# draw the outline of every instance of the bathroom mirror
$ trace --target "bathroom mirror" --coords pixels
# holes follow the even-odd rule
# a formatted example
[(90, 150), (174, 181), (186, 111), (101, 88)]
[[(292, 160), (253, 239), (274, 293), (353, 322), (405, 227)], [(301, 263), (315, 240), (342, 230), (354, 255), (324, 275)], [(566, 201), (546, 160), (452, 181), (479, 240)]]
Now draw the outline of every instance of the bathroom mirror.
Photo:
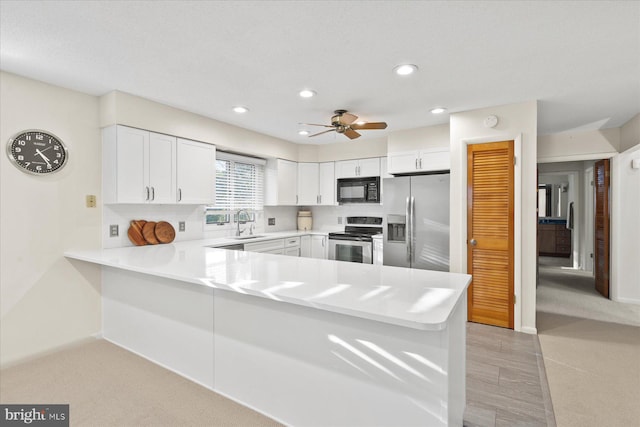
[(559, 218), (566, 219), (567, 215), (568, 199), (568, 182), (559, 183), (538, 184), (538, 217), (555, 218)]

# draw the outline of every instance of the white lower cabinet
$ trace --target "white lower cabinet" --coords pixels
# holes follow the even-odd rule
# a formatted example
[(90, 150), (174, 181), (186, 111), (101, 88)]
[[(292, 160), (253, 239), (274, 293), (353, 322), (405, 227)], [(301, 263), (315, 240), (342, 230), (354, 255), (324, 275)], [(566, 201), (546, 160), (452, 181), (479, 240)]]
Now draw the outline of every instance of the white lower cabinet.
[(304, 235), (300, 237), (300, 256), (308, 258), (311, 257), (311, 236), (309, 235)]
[(300, 256), (300, 252), (301, 248), (300, 243), (300, 237), (290, 237), (292, 238), (280, 239), (275, 239), (252, 243), (244, 243), (244, 251), (294, 256)]
[(311, 235), (311, 244), (310, 257), (313, 258), (324, 259), (328, 259), (328, 235)]

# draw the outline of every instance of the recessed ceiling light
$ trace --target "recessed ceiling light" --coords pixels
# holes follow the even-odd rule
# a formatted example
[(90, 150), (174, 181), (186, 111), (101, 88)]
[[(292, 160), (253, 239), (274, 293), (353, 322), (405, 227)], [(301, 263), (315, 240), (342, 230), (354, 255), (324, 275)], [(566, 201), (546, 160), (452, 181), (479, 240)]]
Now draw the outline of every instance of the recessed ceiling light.
[(234, 108), (233, 106), (233, 111), (237, 113), (245, 113), (249, 111), (248, 108), (247, 108), (243, 106), (235, 106)]
[(305, 130), (301, 130), (297, 133), (300, 135), (305, 136), (309, 134), (309, 131)]
[(398, 75), (404, 76), (412, 74), (418, 70), (418, 66), (411, 64), (401, 64), (403, 65), (399, 65), (394, 68), (394, 72)]
[(304, 89), (299, 92), (299, 96), (305, 98), (310, 98), (316, 95), (317, 94), (315, 91), (308, 89)]
[(447, 109), (443, 107), (436, 107), (432, 109), (429, 111), (433, 114), (439, 114), (443, 113), (448, 110)]

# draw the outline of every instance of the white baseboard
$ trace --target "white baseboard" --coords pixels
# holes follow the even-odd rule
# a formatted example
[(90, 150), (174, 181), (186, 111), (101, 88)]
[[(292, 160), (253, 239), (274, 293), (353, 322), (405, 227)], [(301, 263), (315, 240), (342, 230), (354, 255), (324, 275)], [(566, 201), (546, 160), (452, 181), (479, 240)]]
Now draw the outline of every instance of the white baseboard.
[(521, 328), (520, 332), (537, 335), (537, 328), (533, 327), (521, 327)]
[(616, 298), (612, 298), (612, 300), (617, 302), (629, 304), (640, 305), (640, 299), (627, 298), (623, 298), (617, 297)]

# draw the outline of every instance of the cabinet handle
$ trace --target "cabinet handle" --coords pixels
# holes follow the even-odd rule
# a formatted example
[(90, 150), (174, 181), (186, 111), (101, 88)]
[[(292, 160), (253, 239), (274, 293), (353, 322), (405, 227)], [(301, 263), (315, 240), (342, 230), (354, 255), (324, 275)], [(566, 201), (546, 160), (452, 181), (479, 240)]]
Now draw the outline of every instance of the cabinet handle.
[(322, 204), (322, 195), (317, 196), (319, 197), (319, 203), (317, 204)]
[(322, 240), (322, 247), (326, 246), (325, 245), (325, 237), (323, 237)]
[(146, 196), (145, 200), (148, 201), (150, 197), (150, 190), (148, 186), (146, 187), (145, 188), (146, 192)]
[(422, 168), (422, 158), (420, 158), (419, 161), (419, 166), (421, 170)]
[(415, 168), (418, 169), (418, 160), (416, 157), (415, 162)]
[(181, 189), (178, 189), (178, 201), (180, 202), (182, 199), (182, 193)]
[(155, 191), (154, 187), (151, 187), (151, 200), (154, 201), (155, 199)]
[(299, 200), (298, 202), (299, 198), (297, 194), (296, 197), (296, 206), (299, 202)]

